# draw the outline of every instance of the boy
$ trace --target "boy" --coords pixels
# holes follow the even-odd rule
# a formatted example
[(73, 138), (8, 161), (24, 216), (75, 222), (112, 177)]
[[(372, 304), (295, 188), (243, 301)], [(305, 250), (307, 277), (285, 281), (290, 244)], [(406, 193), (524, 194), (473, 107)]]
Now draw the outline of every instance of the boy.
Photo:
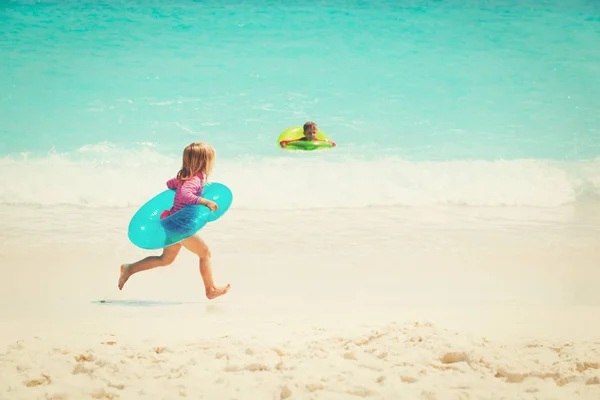
[[(290, 140), (283, 141), (280, 143), (281, 147), (285, 148), (287, 143), (299, 141), (315, 141), (324, 142), (323, 140), (317, 139), (317, 135), (318, 129), (317, 124), (313, 122), (306, 122), (303, 127), (303, 131), (304, 137), (298, 139)], [(335, 142), (331, 142), (332, 146), (336, 146)], [(325, 141), (328, 142), (330, 141)]]

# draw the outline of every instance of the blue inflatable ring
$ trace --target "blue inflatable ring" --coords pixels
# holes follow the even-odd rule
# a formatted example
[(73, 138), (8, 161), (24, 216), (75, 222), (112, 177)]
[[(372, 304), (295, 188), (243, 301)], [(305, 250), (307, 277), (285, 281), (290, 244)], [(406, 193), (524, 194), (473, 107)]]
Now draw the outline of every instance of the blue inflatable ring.
[(232, 202), (232, 192), (223, 184), (213, 182), (205, 184), (202, 197), (213, 201), (218, 205), (218, 209), (214, 211), (203, 205), (189, 205), (177, 212), (165, 218), (159, 219), (162, 212), (172, 207), (176, 191), (169, 189), (155, 196), (140, 208), (134, 215), (129, 223), (128, 232), (129, 240), (135, 245), (141, 248), (150, 250), (163, 248), (177, 243), (193, 235), (207, 224), (220, 218), (229, 208)]

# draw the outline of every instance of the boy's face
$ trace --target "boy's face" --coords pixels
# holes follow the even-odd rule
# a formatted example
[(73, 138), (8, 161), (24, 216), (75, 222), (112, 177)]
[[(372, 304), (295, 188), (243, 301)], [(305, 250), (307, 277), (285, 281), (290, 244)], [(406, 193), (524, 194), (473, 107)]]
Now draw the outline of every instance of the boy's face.
[(306, 131), (304, 131), (304, 135), (307, 140), (316, 140), (317, 130), (315, 127), (308, 127)]

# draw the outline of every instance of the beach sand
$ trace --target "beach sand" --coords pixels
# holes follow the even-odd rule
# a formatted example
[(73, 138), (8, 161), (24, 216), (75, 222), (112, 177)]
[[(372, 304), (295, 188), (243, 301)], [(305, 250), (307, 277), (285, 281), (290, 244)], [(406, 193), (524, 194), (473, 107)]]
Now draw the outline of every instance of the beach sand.
[(126, 227), (135, 209), (103, 209), (63, 207), (30, 207), (14, 205), (0, 210), (4, 228), (1, 234), (0, 262), (4, 277), (0, 282), (0, 399), (173, 399), (177, 398), (236, 399), (600, 399), (600, 268), (600, 214), (597, 207), (540, 209), (532, 208), (373, 208), (340, 210), (268, 211), (231, 209), (223, 218), (202, 230), (212, 252), (216, 284), (232, 283), (230, 294), (212, 301), (205, 299), (196, 258), (184, 251), (172, 265), (132, 276), (121, 293), (116, 287), (119, 265), (157, 252), (139, 250), (127, 240)]

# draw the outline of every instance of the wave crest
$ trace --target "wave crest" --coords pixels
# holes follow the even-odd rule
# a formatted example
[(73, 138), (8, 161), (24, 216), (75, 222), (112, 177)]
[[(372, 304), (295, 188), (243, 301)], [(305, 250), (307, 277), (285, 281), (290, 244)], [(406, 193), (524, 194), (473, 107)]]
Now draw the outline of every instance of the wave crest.
[[(553, 207), (600, 195), (600, 158), (588, 161), (564, 162), (531, 159), (488, 161), (413, 162), (393, 157), (375, 160), (331, 159), (315, 154), (305, 156), (289, 156), (274, 158), (248, 158), (218, 161), (212, 179), (226, 184), (234, 193), (234, 208), (252, 209), (359, 208), (373, 206), (424, 206), (446, 204), (477, 206), (522, 206)], [(180, 165), (179, 157), (167, 157), (150, 146), (142, 146), (136, 150), (124, 150), (105, 143), (88, 146), (70, 154), (51, 153), (41, 158), (33, 158), (26, 155), (3, 157), (0, 161), (0, 177), (4, 183), (0, 191), (0, 204), (81, 205), (96, 207), (121, 207), (140, 206), (164, 188), (166, 180), (175, 175)]]

